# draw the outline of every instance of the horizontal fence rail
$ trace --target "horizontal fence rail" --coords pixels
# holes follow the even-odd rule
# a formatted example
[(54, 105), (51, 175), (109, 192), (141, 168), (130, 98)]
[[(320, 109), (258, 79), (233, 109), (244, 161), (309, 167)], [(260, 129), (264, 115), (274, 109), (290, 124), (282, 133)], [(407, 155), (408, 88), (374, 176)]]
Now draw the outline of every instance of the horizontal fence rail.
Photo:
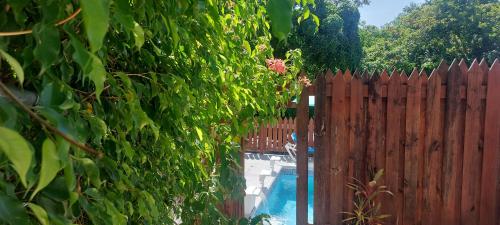
[[(258, 128), (253, 132), (248, 135), (245, 139), (244, 144), (244, 149), (248, 152), (271, 153), (287, 153), (284, 146), (288, 143), (297, 144), (292, 141), (291, 135), (296, 129), (296, 118), (285, 118), (283, 119), (279, 119), (277, 123), (273, 125), (269, 124), (265, 124)], [(314, 137), (313, 133), (314, 129), (314, 123), (312, 119), (310, 119), (308, 127), (309, 130), (308, 135), (308, 146), (314, 146)]]
[(386, 173), (377, 184), (387, 186), (394, 196), (382, 196), (377, 200), (382, 204), (381, 213), (391, 215), (384, 224), (419, 225), (447, 224), (460, 225), (487, 225), (500, 224), (500, 63), (498, 59), (489, 67), (484, 59), (481, 63), (474, 61), (469, 68), (464, 61), (455, 61), (449, 66), (444, 62), (429, 75), (415, 70), (408, 76), (403, 72), (383, 72), (379, 75), (373, 75), (345, 72), (337, 72), (335, 76), (330, 71), (319, 77), (309, 91), (316, 94), (314, 141), (316, 145), (314, 199), (314, 224), (340, 225), (347, 215), (340, 212), (353, 212), (355, 195), (347, 186), (355, 178), (365, 182), (369, 181), (377, 170), (383, 169)]

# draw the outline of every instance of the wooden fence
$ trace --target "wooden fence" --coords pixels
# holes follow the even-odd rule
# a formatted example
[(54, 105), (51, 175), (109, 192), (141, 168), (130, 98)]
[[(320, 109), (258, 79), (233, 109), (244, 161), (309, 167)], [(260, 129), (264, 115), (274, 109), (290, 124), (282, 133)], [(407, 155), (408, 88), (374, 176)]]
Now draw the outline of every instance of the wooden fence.
[[(346, 185), (354, 177), (366, 182), (378, 169), (385, 169), (385, 174), (378, 184), (387, 186), (394, 196), (381, 196), (382, 212), (392, 215), (384, 224), (425, 225), (496, 225), (500, 224), (500, 63), (497, 59), (491, 67), (483, 60), (480, 64), (475, 60), (469, 68), (464, 61), (455, 61), (449, 66), (444, 62), (428, 76), (425, 72), (414, 71), (408, 76), (404, 73), (393, 72), (390, 76), (384, 71), (380, 75), (356, 74), (338, 72), (335, 76), (330, 72), (317, 78), (315, 85), (307, 91), (316, 95), (315, 105), (315, 144), (316, 148), (314, 167), (314, 225), (340, 225), (345, 217), (341, 212), (352, 211), (354, 194)], [(304, 221), (307, 211), (303, 213), (297, 211), (298, 221)], [(299, 140), (306, 134), (299, 130)], [(299, 189), (307, 188), (302, 184)], [(302, 206), (305, 202), (297, 202)]]
[[(272, 153), (286, 153), (285, 146), (288, 142), (296, 144), (292, 140), (291, 135), (296, 129), (296, 119), (292, 118), (288, 119), (286, 118), (284, 119), (279, 119), (275, 125), (267, 124), (262, 125), (261, 127), (256, 129), (245, 138), (244, 147), (247, 152)], [(310, 118), (308, 128), (308, 146), (314, 146), (314, 122)]]

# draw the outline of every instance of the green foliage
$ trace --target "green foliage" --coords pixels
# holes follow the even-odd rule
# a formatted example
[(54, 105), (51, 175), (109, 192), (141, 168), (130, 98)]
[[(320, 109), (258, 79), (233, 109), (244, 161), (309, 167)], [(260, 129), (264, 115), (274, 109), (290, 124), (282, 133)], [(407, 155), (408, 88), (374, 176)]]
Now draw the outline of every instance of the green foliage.
[(341, 0), (337, 1), (323, 0), (318, 0), (315, 7), (312, 11), (321, 23), (318, 28), (313, 20), (303, 20), (302, 14), (296, 15), (295, 25), (287, 42), (275, 42), (278, 56), (283, 54), (290, 49), (299, 48), (302, 50), (304, 59), (304, 68), (310, 77), (314, 77), (318, 72), (322, 72), (326, 69), (354, 69), (358, 67), (362, 56), (362, 51), (358, 32), (359, 14), (358, 7), (361, 2), (357, 2), (350, 0)]
[(386, 187), (377, 183), (379, 179), (383, 176), (385, 170), (381, 169), (376, 173), (371, 181), (366, 184), (354, 178), (354, 182), (347, 185), (347, 186), (354, 191), (355, 196), (354, 203), (353, 202), (354, 207), (352, 212), (344, 212), (348, 217), (343, 221), (347, 224), (358, 225), (378, 225), (383, 224), (383, 221), (391, 215), (381, 214), (381, 206), (380, 199), (384, 194), (393, 195)]
[(429, 69), (437, 67), (442, 59), (450, 62), (455, 58), (463, 58), (470, 62), (475, 58), (485, 58), (491, 62), (496, 58), (500, 57), (500, 32), (498, 24), (500, 20), (500, 2), (492, 0), (457, 1), (433, 0), (420, 5), (412, 5), (406, 8), (402, 14), (392, 22), (382, 28), (370, 26), (364, 26), (361, 30), (362, 42), (364, 54), (362, 62), (362, 67), (369, 70), (396, 69), (411, 71), (414, 67)]
[[(218, 207), (224, 199), (239, 198), (245, 182), (239, 174), (239, 139), (258, 124), (278, 117), (290, 99), (298, 93), (299, 86), (295, 79), (301, 65), (301, 51), (292, 50), (283, 55), (288, 73), (278, 74), (267, 69), (265, 60), (273, 57), (270, 26), (278, 36), (286, 36), (288, 31), (279, 24), (290, 24), (289, 20), (278, 15), (289, 13), (266, 1), (255, 0), (157, 1), (136, 0), (36, 1), (19, 1), (9, 0), (0, 2), (0, 32), (32, 29), (32, 34), (0, 37), (0, 73), (7, 86), (17, 86), (36, 93), (39, 97), (36, 105), (29, 108), (49, 124), (41, 124), (15, 103), (0, 96), (0, 223), (13, 224), (166, 224), (230, 224), (239, 220), (225, 217)], [(77, 146), (80, 142), (103, 153), (103, 157), (90, 154)], [(81, 13), (61, 24), (54, 25), (80, 9)], [(292, 3), (299, 5), (307, 7), (311, 0)], [(66, 139), (47, 128), (55, 128), (63, 133)], [(246, 222), (256, 225), (262, 218)]]

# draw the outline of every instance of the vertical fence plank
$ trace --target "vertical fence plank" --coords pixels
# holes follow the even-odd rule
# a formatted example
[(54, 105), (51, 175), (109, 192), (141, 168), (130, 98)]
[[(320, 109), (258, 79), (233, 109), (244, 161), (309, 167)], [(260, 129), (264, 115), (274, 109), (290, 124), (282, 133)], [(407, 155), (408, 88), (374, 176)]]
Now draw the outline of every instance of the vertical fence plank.
[[(347, 69), (343, 76), (345, 83), (344, 93), (345, 105), (344, 103), (345, 111), (345, 140), (344, 139), (345, 148), (346, 170), (344, 180), (344, 201), (343, 212), (352, 212), (354, 207), (354, 202), (353, 204), (354, 197), (354, 193), (352, 189), (347, 186), (348, 183), (352, 183), (352, 179), (354, 176), (354, 168), (355, 166), (354, 153), (351, 146), (350, 137), (353, 129), (352, 124), (352, 120), (350, 111), (352, 102), (350, 94), (352, 85), (351, 82), (353, 78), (349, 69)], [(344, 218), (347, 216), (343, 214)]]
[(380, 148), (381, 139), (382, 115), (382, 100), (381, 83), (379, 78), (375, 75), (371, 75), (368, 85), (368, 119), (367, 123), (368, 128), (367, 155), (367, 159), (368, 179), (379, 170), (381, 165), (377, 165), (377, 155), (382, 155), (377, 153), (385, 150)]
[(363, 155), (364, 155), (366, 135), (364, 112), (365, 111), (363, 97), (363, 81), (361, 80), (361, 76), (357, 73), (355, 73), (351, 82), (351, 87), (350, 91), (351, 97), (350, 114), (351, 122), (350, 122), (349, 145), (353, 154), (354, 162), (354, 177), (358, 179), (361, 178), (364, 171)]
[(330, 207), (330, 223), (333, 225), (342, 225), (342, 213), (340, 213), (345, 211), (344, 207), (345, 197), (344, 191), (346, 185), (345, 180), (347, 173), (347, 153), (346, 142), (347, 138), (346, 133), (346, 115), (345, 96), (346, 84), (342, 74), (339, 70), (335, 76), (332, 83), (332, 109), (330, 112), (331, 122), (332, 120), (331, 127), (332, 149), (330, 157), (330, 168), (331, 174), (330, 179), (330, 194), (331, 198)]
[(400, 147), (401, 137), (400, 137), (402, 102), (401, 77), (395, 70), (388, 81), (387, 104), (387, 121), (386, 138), (387, 136), (386, 145), (386, 163), (385, 168), (386, 184), (389, 190), (394, 194), (392, 198), (389, 196), (385, 196), (383, 203), (384, 214), (388, 214), (392, 216), (388, 220), (389, 224), (402, 224), (402, 215), (403, 199), (402, 187), (401, 187), (399, 178), (402, 171), (400, 167)]
[(277, 125), (278, 126), (277, 133), (277, 147), (279, 151), (283, 151), (283, 138), (282, 140), (283, 132), (283, 120), (284, 119), (280, 118)]
[(465, 125), (464, 152), (464, 156), (462, 175), (461, 216), (461, 224), (474, 225), (478, 224), (480, 191), (482, 187), (480, 187), (482, 151), (480, 144), (480, 127), (481, 94), (480, 92), (482, 83), (483, 72), (476, 60), (475, 60), (467, 73), (468, 80), (467, 85), (467, 101)]
[(462, 166), (463, 142), (463, 113), (460, 92), (460, 87), (463, 82), (463, 78), (457, 61), (455, 60), (450, 67), (447, 78), (447, 97), (446, 102), (445, 129), (443, 160), (443, 219), (442, 224), (459, 224), (460, 212), (460, 198)]
[(415, 69), (410, 76), (407, 87), (406, 118), (405, 141), (405, 153), (404, 176), (405, 181), (404, 192), (404, 204), (403, 221), (405, 225), (417, 224), (417, 193), (418, 171), (418, 160), (417, 162), (419, 146), (420, 117), (421, 91), (420, 79), (418, 77), (418, 73)]
[(417, 220), (417, 224), (421, 224), (422, 219), (423, 199), (423, 187), (424, 173), (424, 169), (425, 157), (424, 159), (425, 148), (426, 124), (425, 125), (426, 115), (426, 108), (425, 100), (423, 97), (424, 94), (426, 94), (427, 84), (427, 80), (428, 76), (424, 70), (419, 73), (420, 87), (421, 91), (420, 96), (420, 102), (421, 100), (419, 114), (420, 119), (419, 134), (418, 140), (419, 140), (417, 155), (418, 173), (417, 188), (417, 210), (416, 214)]
[(500, 85), (500, 63), (497, 59), (491, 66), (491, 68), (488, 73), (486, 103), (486, 109), (484, 135), (484, 149), (482, 171), (481, 192), (480, 225), (500, 224), (500, 217), (499, 213), (500, 207), (500, 153)]
[(267, 129), (265, 129), (265, 124), (260, 124), (259, 134), (258, 141), (258, 148), (260, 153), (262, 154), (264, 152), (265, 148), (265, 140), (267, 135), (266, 134)]
[(296, 211), (297, 224), (306, 225), (308, 222), (308, 164), (308, 155), (307, 151), (308, 143), (307, 141), (308, 137), (308, 126), (309, 122), (308, 115), (308, 97), (307, 88), (304, 88), (302, 92), (300, 100), (297, 107), (296, 129), (297, 139), (297, 174)]
[(429, 78), (427, 85), (427, 97), (426, 102), (427, 106), (426, 111), (426, 123), (425, 127), (426, 131), (424, 152), (424, 166), (423, 201), (422, 224), (435, 225), (441, 225), (441, 218), (440, 220), (441, 201), (440, 197), (441, 191), (441, 180), (442, 146), (442, 137), (443, 119), (441, 116), (441, 111), (444, 110), (441, 106), (441, 77), (436, 69), (434, 70)]
[(320, 75), (316, 78), (315, 109), (315, 132), (314, 130), (315, 139), (316, 159), (314, 165), (314, 206), (314, 224), (327, 224), (328, 209), (326, 208), (326, 204), (328, 201), (328, 188), (329, 184), (325, 182), (328, 175), (328, 168), (325, 168), (326, 161), (329, 161), (325, 157), (327, 149), (326, 142), (327, 144), (326, 129), (326, 98), (326, 75)]

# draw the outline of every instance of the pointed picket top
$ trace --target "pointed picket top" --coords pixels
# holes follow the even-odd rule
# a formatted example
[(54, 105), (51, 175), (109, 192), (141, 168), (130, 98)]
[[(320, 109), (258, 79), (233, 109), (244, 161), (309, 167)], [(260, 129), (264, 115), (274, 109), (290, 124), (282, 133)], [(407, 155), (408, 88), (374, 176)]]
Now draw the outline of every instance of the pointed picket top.
[(424, 69), (422, 69), (419, 74), (419, 77), (422, 83), (422, 84), (426, 84), (427, 82), (427, 78), (428, 78), (427, 74)]
[(438, 69), (434, 69), (431, 73), (432, 74), (428, 77), (427, 81), (428, 79), (428, 83), (432, 82), (432, 81), (437, 79), (441, 79), (441, 76), (439, 74)]
[(333, 78), (333, 82), (335, 83), (336, 82), (343, 82), (344, 80), (344, 76), (343, 78), (342, 72), (341, 70), (337, 70), (336, 74)]
[(381, 83), (386, 84), (389, 80), (390, 78), (386, 70), (384, 69), (381, 73), (379, 77), (379, 79)]
[[(459, 63), (459, 66), (462, 72), (466, 72), (468, 70), (468, 66), (464, 59), (462, 58)], [(476, 59), (473, 60), (476, 61)]]
[(333, 80), (334, 75), (332, 71), (329, 69), (328, 69), (325, 74), (325, 78), (328, 84), (329, 83)]
[(489, 72), (489, 75), (493, 75), (500, 76), (500, 60), (497, 58), (491, 65)]
[(480, 67), (484, 70), (482, 71), (488, 71), (489, 69), (487, 61), (485, 58), (482, 58), (481, 62), (479, 63)]
[(487, 60), (484, 58), (482, 58), (481, 62), (479, 64), (480, 68), (481, 67), (483, 75), (482, 82), (483, 85), (486, 85), (487, 83), (487, 79), (488, 79), (487, 77), (489, 68), (488, 65)]
[(411, 73), (408, 79), (409, 80), (413, 79), (417, 79), (419, 77), (419, 73), (417, 69), (415, 68), (414, 68)]
[(351, 72), (348, 68), (344, 73), (344, 80), (347, 82), (349, 82), (352, 78)]
[(478, 59), (474, 59), (474, 60), (471, 65), (469, 69), (467, 70), (470, 71), (478, 71), (482, 70), (482, 69), (479, 64), (477, 60)]
[[(458, 74), (462, 72), (461, 71), (459, 65), (459, 61), (456, 59), (455, 58), (451, 64), (450, 65), (448, 71), (450, 72), (448, 73), (453, 72), (454, 72)], [(451, 79), (451, 77), (448, 77), (448, 79)], [(452, 75), (451, 73), (450, 75)]]
[(400, 72), (402, 73), (401, 74), (400, 76), (402, 85), (403, 84), (407, 84), (408, 76), (404, 70)]
[(353, 74), (353, 79), (362, 79), (362, 75), (359, 71), (359, 70), (356, 69), (354, 73)]
[(364, 83), (368, 83), (370, 79), (369, 74), (367, 70), (365, 70), (362, 75), (362, 79)]
[[(464, 84), (467, 84), (467, 80), (468, 80), (467, 76), (468, 66), (464, 59), (462, 58), (459, 63), (459, 65), (462, 77), (462, 80)], [(474, 60), (475, 62), (475, 59)]]
[(442, 83), (446, 83), (447, 82), (447, 78), (449, 66), (446, 62), (445, 60), (442, 60), (439, 65), (437, 69), (437, 73), (440, 75)]
[(399, 80), (400, 80), (401, 76), (400, 78), (400, 73), (396, 72), (398, 71), (394, 69), (391, 74), (390, 79), (389, 77), (389, 81), (394, 79)]
[(399, 73), (395, 70), (393, 70), (389, 79), (388, 83), (391, 84), (389, 83), (394, 83), (399, 84), (401, 81), (401, 77)]
[(343, 73), (339, 68), (336, 72), (335, 76), (341, 76), (342, 78), (343, 74)]

